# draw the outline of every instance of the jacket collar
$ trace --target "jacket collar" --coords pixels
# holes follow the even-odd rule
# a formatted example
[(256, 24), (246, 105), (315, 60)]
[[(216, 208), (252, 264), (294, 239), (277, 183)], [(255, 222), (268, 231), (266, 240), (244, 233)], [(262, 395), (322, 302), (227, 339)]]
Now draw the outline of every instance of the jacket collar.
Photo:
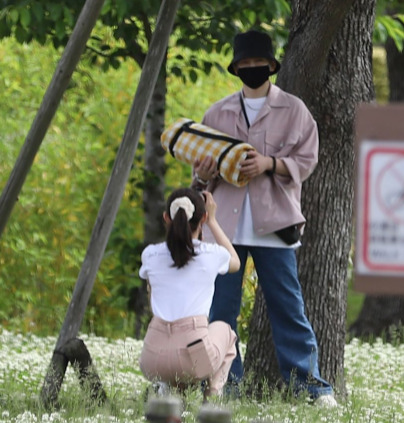
[(288, 107), (290, 106), (288, 97), (287, 96), (285, 92), (277, 86), (271, 83), (271, 87), (268, 95), (267, 98), (266, 104), (267, 104), (271, 107)]
[[(269, 93), (263, 106), (263, 109), (268, 109), (268, 112), (272, 107), (276, 108), (289, 107), (289, 102), (286, 93), (277, 86), (271, 83), (271, 87)], [(229, 110), (233, 111), (237, 113), (240, 111), (240, 95), (241, 91), (240, 91), (229, 96), (228, 101), (224, 102), (221, 110)]]
[[(289, 101), (286, 93), (274, 84), (271, 84), (271, 88), (265, 102), (252, 126), (259, 122), (269, 114), (272, 108), (285, 108), (289, 107)], [(248, 140), (248, 128), (243, 114), (241, 110), (240, 98), (241, 90), (225, 98), (221, 110), (225, 110), (233, 112), (239, 117), (236, 121), (236, 126), (239, 132), (244, 134), (244, 135)]]

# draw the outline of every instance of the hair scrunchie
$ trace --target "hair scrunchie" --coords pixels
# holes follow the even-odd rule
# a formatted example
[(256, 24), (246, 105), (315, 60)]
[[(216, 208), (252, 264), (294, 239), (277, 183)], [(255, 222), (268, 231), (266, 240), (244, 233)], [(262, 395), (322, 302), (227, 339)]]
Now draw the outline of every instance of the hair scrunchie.
[(176, 214), (181, 207), (185, 212), (187, 217), (188, 222), (191, 218), (192, 218), (195, 210), (195, 207), (191, 200), (187, 197), (185, 196), (176, 199), (171, 203), (170, 208), (170, 216), (172, 220), (173, 220)]

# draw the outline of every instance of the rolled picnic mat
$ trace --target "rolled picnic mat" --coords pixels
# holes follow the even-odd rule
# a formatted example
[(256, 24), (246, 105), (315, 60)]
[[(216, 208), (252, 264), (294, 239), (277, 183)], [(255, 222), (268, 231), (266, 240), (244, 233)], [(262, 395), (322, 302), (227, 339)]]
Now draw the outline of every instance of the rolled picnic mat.
[(163, 133), (161, 137), (162, 147), (178, 160), (192, 165), (196, 159), (202, 160), (205, 156), (210, 156), (216, 160), (219, 173), (222, 178), (233, 185), (240, 187), (245, 185), (249, 182), (249, 178), (240, 173), (240, 162), (246, 159), (249, 151), (254, 150), (253, 146), (249, 144), (202, 124), (197, 123), (188, 118), (180, 118), (168, 127)]

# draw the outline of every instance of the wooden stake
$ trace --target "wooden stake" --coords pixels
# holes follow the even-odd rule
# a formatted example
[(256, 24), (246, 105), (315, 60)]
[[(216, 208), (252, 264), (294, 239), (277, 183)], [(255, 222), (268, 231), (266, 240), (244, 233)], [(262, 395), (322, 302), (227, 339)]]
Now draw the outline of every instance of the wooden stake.
[[(103, 199), (100, 207), (84, 261), (81, 268), (67, 313), (58, 338), (55, 350), (58, 351), (67, 341), (76, 337), (80, 328), (99, 266), (120, 204), (133, 162), (138, 142), (157, 78), (161, 67), (180, 0), (163, 0), (159, 13), (156, 26), (145, 61), (136, 93), (130, 112), (125, 131)], [(53, 357), (41, 393), (42, 400), (46, 405), (53, 396), (50, 391), (52, 375), (54, 371)]]

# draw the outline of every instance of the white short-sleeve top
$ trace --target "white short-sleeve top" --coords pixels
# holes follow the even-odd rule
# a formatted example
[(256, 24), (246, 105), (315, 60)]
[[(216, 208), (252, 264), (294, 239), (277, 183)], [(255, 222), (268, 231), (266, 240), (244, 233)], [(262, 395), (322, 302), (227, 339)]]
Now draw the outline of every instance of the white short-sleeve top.
[(213, 298), (216, 275), (228, 273), (231, 254), (223, 247), (217, 244), (202, 242), (198, 240), (193, 240), (196, 255), (184, 267), (179, 269), (173, 266), (173, 260), (165, 242), (157, 244), (151, 244), (144, 249), (141, 256), (142, 263), (139, 272), (140, 277), (148, 280), (151, 287), (151, 308), (154, 315), (167, 321), (173, 321), (181, 318), (199, 315), (208, 315)]

